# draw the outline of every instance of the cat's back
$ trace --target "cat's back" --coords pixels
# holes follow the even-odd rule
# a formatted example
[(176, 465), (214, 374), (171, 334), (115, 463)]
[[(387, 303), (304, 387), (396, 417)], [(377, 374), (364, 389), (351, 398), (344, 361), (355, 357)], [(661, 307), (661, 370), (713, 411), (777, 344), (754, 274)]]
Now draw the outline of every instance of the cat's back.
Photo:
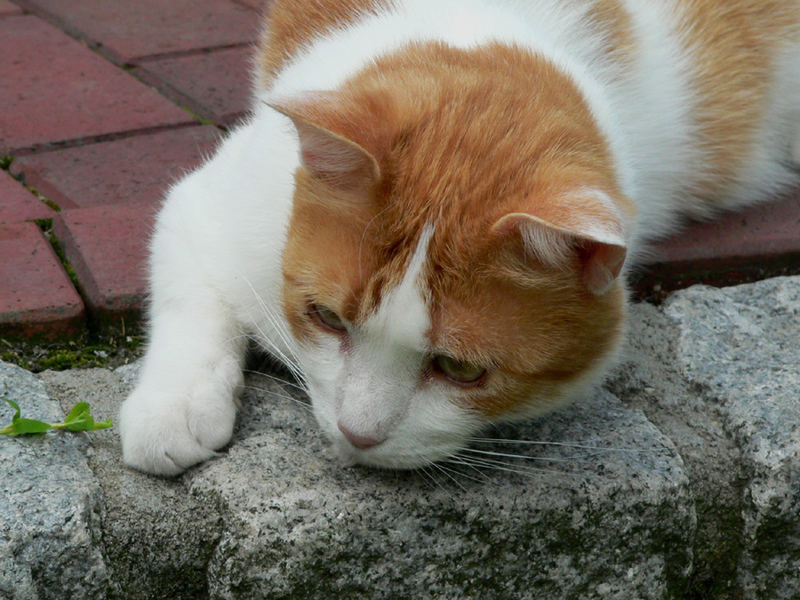
[(797, 122), (800, 102), (800, 0), (484, 0), (277, 0), (272, 8), (256, 64), (258, 89), (285, 95), (335, 87), (371, 63), (378, 55), (397, 49), (410, 42), (440, 41), (463, 49), (495, 40), (528, 48), (549, 57), (566, 70), (586, 96), (617, 157), (623, 187), (643, 208), (644, 218), (668, 231), (671, 220), (663, 212), (667, 206), (698, 215), (764, 198), (797, 181), (797, 173), (786, 158), (790, 144), (800, 145)]

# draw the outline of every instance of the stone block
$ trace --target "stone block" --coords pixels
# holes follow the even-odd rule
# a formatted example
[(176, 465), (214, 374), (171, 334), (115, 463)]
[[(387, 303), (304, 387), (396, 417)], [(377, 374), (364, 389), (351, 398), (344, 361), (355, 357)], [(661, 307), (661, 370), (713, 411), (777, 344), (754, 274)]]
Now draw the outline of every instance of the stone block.
[[(35, 600), (42, 598), (105, 599), (110, 575), (102, 550), (102, 525), (105, 517), (103, 496), (97, 480), (88, 466), (86, 456), (92, 449), (85, 435), (48, 434), (31, 437), (3, 437), (0, 441), (0, 462), (3, 466), (3, 475), (0, 479), (0, 597), (10, 600)], [(22, 416), (52, 422), (62, 421), (65, 415), (58, 402), (47, 395), (44, 384), (33, 375), (15, 366), (0, 361), (0, 397), (15, 401), (22, 409)], [(13, 410), (4, 402), (0, 402), (0, 423), (10, 422)]]

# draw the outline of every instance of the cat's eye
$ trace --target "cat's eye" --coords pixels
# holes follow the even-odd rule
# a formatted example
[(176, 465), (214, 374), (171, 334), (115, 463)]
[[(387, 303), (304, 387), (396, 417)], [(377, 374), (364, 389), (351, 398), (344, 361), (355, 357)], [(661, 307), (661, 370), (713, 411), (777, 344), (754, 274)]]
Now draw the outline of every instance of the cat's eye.
[(322, 327), (335, 332), (342, 332), (347, 330), (346, 325), (341, 317), (334, 311), (324, 306), (311, 304), (308, 310), (308, 314)]
[(445, 355), (435, 355), (431, 360), (431, 366), (433, 370), (443, 375), (454, 382), (463, 385), (473, 385), (478, 383), (483, 379), (487, 372), (483, 367), (470, 363), (458, 360), (452, 357)]

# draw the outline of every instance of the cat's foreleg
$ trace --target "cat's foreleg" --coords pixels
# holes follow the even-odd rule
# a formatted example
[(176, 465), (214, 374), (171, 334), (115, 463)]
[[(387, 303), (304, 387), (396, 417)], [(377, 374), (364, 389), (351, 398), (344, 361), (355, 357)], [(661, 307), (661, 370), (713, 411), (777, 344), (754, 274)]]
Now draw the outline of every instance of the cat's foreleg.
[(196, 230), (168, 200), (167, 207), (160, 216), (152, 246), (151, 272), (150, 339), (137, 386), (123, 404), (119, 415), (124, 463), (140, 470), (161, 475), (175, 475), (195, 464), (211, 457), (230, 440), (235, 420), (237, 397), (243, 382), (242, 367), (246, 344), (230, 308), (219, 294), (212, 273), (214, 266), (204, 262), (196, 242)]

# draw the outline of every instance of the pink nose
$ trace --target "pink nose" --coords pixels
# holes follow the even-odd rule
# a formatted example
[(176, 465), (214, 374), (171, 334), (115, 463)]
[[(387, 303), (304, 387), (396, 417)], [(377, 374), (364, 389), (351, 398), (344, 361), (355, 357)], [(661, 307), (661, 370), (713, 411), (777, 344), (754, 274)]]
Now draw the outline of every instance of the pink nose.
[(339, 429), (342, 433), (353, 446), (359, 449), (367, 449), (376, 446), (382, 441), (369, 436), (366, 436), (355, 434), (349, 430), (340, 422), (337, 424)]

